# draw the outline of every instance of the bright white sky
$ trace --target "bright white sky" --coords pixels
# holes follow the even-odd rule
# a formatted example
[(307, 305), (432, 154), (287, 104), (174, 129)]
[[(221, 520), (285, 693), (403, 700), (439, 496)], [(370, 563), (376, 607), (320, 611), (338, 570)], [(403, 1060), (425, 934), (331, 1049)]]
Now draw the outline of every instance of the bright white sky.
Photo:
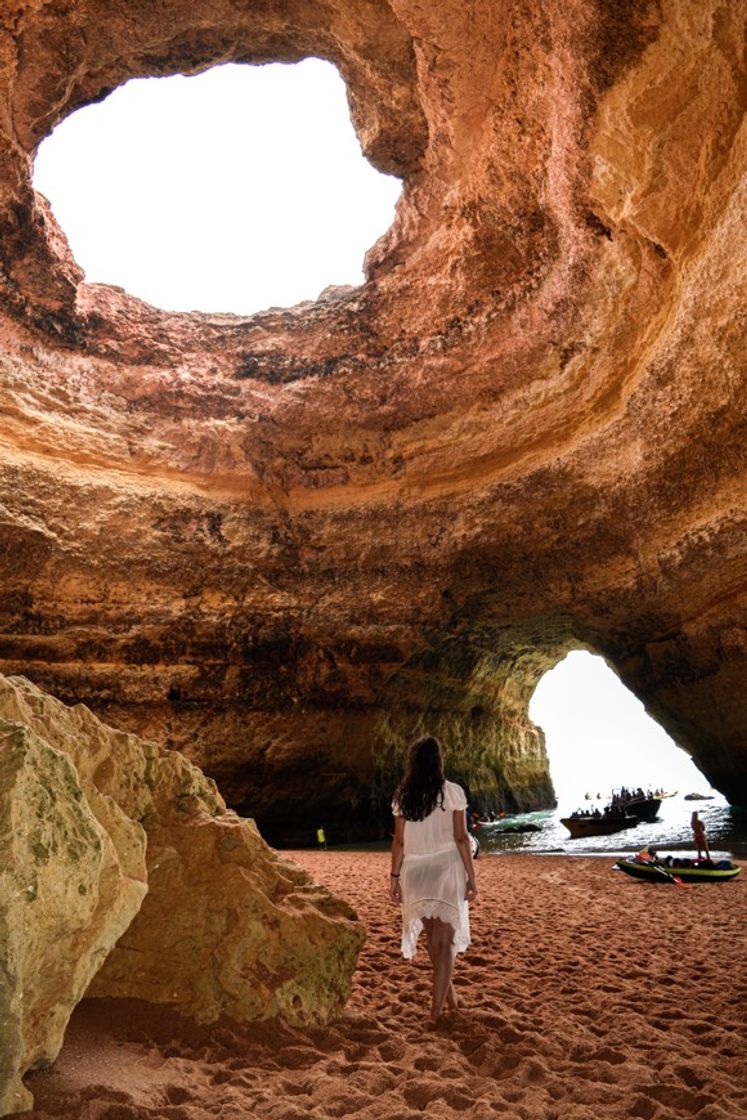
[(85, 107), (64, 120), (41, 145), (35, 163), (34, 186), (47, 197), (89, 282), (113, 283), (166, 310), (232, 311), (241, 314), (316, 298), (328, 284), (361, 284), (363, 255), (391, 225), (402, 182), (377, 172), (363, 156), (349, 116), (344, 83), (334, 65), (310, 58), (296, 65), (224, 65), (197, 76), (133, 80), (116, 90), (102, 103)]
[[(34, 185), (47, 196), (89, 281), (111, 283), (168, 310), (234, 311), (240, 314), (315, 298), (327, 285), (361, 283), (363, 254), (392, 223), (400, 180), (378, 174), (363, 157), (349, 117), (343, 81), (332, 65), (312, 58), (294, 66), (221, 66), (198, 76), (130, 81), (99, 104), (82, 109), (62, 122), (41, 146), (36, 162)], [(561, 803), (577, 800), (587, 790), (604, 793), (622, 784), (706, 791), (708, 782), (598, 657), (575, 651), (541, 681), (530, 706), (531, 718), (545, 730), (553, 780)]]
[(552, 777), (561, 808), (575, 806), (585, 792), (607, 794), (614, 786), (662, 787), (668, 792), (708, 792), (709, 783), (684, 751), (677, 747), (661, 727), (647, 715), (642, 704), (607, 666), (602, 658), (583, 651), (571, 653), (540, 681), (529, 707), (530, 718), (545, 730)]

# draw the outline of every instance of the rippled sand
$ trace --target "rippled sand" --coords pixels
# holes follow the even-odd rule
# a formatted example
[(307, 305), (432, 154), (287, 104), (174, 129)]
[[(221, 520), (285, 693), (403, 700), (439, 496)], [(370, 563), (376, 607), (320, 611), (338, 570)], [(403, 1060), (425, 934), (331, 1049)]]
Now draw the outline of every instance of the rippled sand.
[(429, 972), (424, 948), (414, 963), (403, 962), (398, 953), (399, 919), (387, 896), (389, 858), (385, 853), (303, 852), (294, 855), (318, 879), (352, 902), (369, 931), (348, 1007), (342, 1020), (327, 1028), (293, 1029), (276, 1025), (195, 1027), (164, 1009), (129, 1001), (87, 1001), (76, 1011), (55, 1069), (28, 1078), (38, 1106), (25, 1117), (94, 1120), (248, 1120), (298, 1120), (355, 1115), (372, 1120), (411, 1120), (427, 1110), (429, 1118), (504, 1116), (544, 1120), (599, 1120), (605, 1118), (733, 1120), (747, 1116), (747, 1064), (745, 958), (746, 871), (736, 882), (685, 888), (637, 882), (611, 870), (611, 859), (522, 856), (482, 858), (477, 865), (481, 896), (472, 908), (473, 947), (458, 960), (455, 984), (463, 1006), (434, 1027), (428, 1025)]

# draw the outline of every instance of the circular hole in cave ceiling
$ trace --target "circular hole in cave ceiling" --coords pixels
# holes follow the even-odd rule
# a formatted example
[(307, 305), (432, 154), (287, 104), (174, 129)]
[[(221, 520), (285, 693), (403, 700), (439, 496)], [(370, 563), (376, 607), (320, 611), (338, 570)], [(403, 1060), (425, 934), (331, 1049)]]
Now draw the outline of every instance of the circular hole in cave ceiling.
[(152, 304), (170, 311), (231, 312), (241, 314), (316, 298), (327, 285), (361, 284), (363, 255), (391, 224), (402, 183), (375, 170), (363, 156), (349, 114), (343, 80), (333, 65), (315, 58), (291, 65), (222, 65), (197, 76), (136, 79), (125, 84), (100, 103), (82, 108), (61, 122), (37, 150), (33, 185), (49, 200), (87, 282), (113, 284)]

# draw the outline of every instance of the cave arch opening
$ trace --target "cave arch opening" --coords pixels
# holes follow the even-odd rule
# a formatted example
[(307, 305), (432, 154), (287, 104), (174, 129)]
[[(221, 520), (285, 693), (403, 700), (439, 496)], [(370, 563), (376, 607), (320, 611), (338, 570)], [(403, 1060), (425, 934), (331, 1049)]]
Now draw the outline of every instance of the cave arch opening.
[(587, 651), (576, 650), (569, 653), (541, 678), (535, 688), (529, 706), (530, 719), (544, 731), (550, 771), (561, 814), (582, 806), (587, 792), (594, 800), (607, 798), (611, 790), (620, 786), (649, 788), (682, 793), (708, 790), (711, 785), (689, 756), (646, 711), (643, 705), (625, 686), (602, 657)]
[(344, 81), (335, 66), (316, 57), (292, 64), (223, 64), (197, 75), (131, 79), (97, 104), (88, 105), (67, 116), (37, 148), (33, 184), (47, 199), (88, 282), (110, 284), (167, 311), (248, 314), (273, 306), (285, 307), (316, 298), (327, 287), (362, 283), (364, 255), (392, 224), (402, 181), (377, 171), (364, 156), (351, 121)]

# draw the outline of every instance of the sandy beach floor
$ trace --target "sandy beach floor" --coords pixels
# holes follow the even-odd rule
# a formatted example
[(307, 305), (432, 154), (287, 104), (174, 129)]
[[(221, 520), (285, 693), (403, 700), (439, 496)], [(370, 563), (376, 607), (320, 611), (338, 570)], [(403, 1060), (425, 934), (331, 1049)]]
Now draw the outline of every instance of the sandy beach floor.
[(169, 1011), (130, 1001), (86, 1000), (75, 1012), (55, 1068), (29, 1076), (37, 1107), (26, 1118), (64, 1117), (68, 1120), (247, 1120), (304, 1120), (358, 1115), (366, 1120), (411, 1120), (425, 1112), (435, 1118), (500, 1116), (544, 1120), (606, 1120), (610, 1118), (742, 1120), (747, 1116), (746, 872), (734, 883), (680, 887), (639, 882), (611, 870), (613, 859), (522, 856), (483, 858), (477, 863), (480, 896), (472, 908), (472, 948), (457, 960), (455, 984), (463, 1006), (434, 1026), (428, 1025), (429, 971), (424, 945), (413, 963), (399, 956), (399, 915), (387, 898), (389, 856), (384, 853), (303, 852), (293, 855), (313, 876), (353, 903), (369, 932), (344, 1018), (327, 1028), (293, 1029), (277, 1024), (195, 1027)]

